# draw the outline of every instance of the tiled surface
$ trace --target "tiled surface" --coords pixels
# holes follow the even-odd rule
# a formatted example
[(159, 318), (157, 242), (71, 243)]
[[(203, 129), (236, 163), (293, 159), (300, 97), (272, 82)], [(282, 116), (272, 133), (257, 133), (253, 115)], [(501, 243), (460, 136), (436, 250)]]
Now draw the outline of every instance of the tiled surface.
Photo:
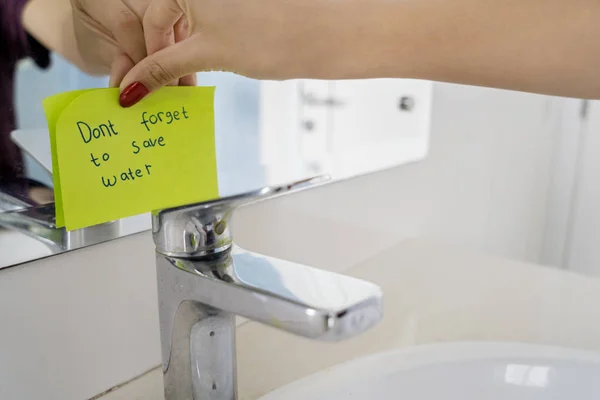
[(90, 400), (164, 400), (163, 394), (162, 375), (162, 371), (160, 367), (152, 370), (128, 383), (116, 388), (105, 394), (95, 397)]

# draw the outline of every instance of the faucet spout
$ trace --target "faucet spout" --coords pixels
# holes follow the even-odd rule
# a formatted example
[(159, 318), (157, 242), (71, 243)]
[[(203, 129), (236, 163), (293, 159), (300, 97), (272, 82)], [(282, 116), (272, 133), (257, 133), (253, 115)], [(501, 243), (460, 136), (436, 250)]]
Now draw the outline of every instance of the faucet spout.
[(166, 399), (235, 399), (235, 314), (308, 338), (326, 341), (337, 341), (358, 335), (376, 324), (381, 317), (381, 291), (376, 285), (357, 279), (252, 253), (235, 246), (221, 254), (202, 260), (185, 260), (157, 254), (160, 318)]
[[(324, 341), (337, 341), (353, 337), (374, 326), (382, 317), (382, 294), (380, 288), (372, 283), (330, 272), (249, 252), (234, 244), (228, 227), (233, 208), (248, 199), (242, 196), (160, 211), (153, 216), (153, 230), (157, 251), (157, 276), (165, 400), (237, 400), (236, 376), (235, 315), (241, 316), (307, 338)], [(249, 197), (254, 199), (276, 194), (292, 189), (294, 184), (278, 188), (266, 188)]]

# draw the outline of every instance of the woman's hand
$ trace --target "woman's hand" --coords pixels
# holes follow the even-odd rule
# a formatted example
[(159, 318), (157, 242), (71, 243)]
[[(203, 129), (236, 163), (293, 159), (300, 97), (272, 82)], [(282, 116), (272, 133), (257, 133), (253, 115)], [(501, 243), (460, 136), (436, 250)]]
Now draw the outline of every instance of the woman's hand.
[[(151, 0), (143, 19), (143, 27), (148, 56), (129, 71), (120, 84), (122, 106), (130, 106), (147, 94), (184, 75), (206, 70), (226, 70), (253, 78), (270, 79), (304, 78), (321, 79), (374, 78), (412, 78), (500, 88), (572, 97), (600, 98), (600, 1), (594, 0), (401, 0)], [(173, 45), (179, 21), (185, 17), (189, 22), (189, 37)]]
[[(143, 25), (148, 57), (139, 63), (126, 75), (121, 84), (121, 105), (128, 106), (134, 104), (143, 96), (183, 76), (201, 71), (224, 70), (255, 78), (282, 79), (300, 77), (327, 78), (331, 72), (342, 73), (332, 65), (337, 59), (333, 51), (344, 43), (357, 44), (362, 33), (351, 27), (333, 23), (340, 12), (347, 15), (357, 11), (356, 4), (368, 9), (370, 1), (288, 0), (151, 0), (144, 16)], [(187, 38), (174, 45), (174, 38), (183, 35)], [(183, 18), (187, 20), (188, 24), (180, 25)]]
[(149, 0), (71, 0), (75, 35), (79, 52), (88, 69), (102, 74), (111, 75), (111, 86), (117, 86), (126, 73), (137, 63), (147, 56), (142, 20), (147, 8)]
[(122, 77), (135, 63), (140, 61), (147, 55), (142, 23), (142, 19), (150, 0), (29, 0), (24, 8), (22, 18), (26, 30), (49, 49), (61, 55), (85, 72), (95, 75), (112, 75), (112, 86), (118, 86)]

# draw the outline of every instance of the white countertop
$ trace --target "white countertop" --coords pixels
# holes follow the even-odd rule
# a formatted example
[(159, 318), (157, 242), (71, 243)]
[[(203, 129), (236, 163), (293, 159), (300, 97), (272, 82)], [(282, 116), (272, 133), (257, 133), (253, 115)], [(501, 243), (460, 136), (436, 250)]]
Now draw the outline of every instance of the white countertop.
[[(312, 373), (363, 355), (395, 348), (440, 342), (465, 341), (512, 341), (543, 344), (600, 351), (600, 280), (555, 269), (519, 262), (503, 260), (463, 249), (425, 240), (408, 240), (392, 246), (376, 255), (347, 269), (344, 273), (372, 281), (382, 286), (385, 297), (384, 319), (375, 329), (351, 341), (335, 344), (308, 341), (250, 321), (238, 328), (238, 367), (240, 400), (255, 399), (276, 388)], [(141, 377), (103, 396), (101, 400), (162, 400), (162, 373), (158, 368)], [(265, 361), (266, 354), (279, 354)]]

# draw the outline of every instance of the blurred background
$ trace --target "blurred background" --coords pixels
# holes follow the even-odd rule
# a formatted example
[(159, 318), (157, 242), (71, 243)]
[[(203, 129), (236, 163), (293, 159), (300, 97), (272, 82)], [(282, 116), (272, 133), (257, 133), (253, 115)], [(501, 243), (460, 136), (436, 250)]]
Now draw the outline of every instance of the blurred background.
[[(216, 85), (215, 111), (219, 180), (222, 195), (255, 189), (264, 185), (327, 173), (336, 180), (411, 163), (416, 175), (409, 181), (397, 183), (408, 193), (421, 193), (416, 208), (404, 210), (408, 215), (423, 213), (420, 207), (430, 204), (437, 212), (421, 215), (429, 235), (446, 235), (458, 241), (473, 244), (499, 255), (600, 275), (600, 252), (594, 238), (600, 236), (600, 213), (596, 212), (600, 199), (600, 138), (600, 106), (595, 102), (449, 84), (397, 79), (350, 81), (326, 81), (302, 80), (279, 82), (261, 82), (228, 73), (199, 73), (199, 85)], [(64, 91), (90, 87), (107, 87), (107, 78), (88, 77), (54, 54), (52, 68), (42, 72), (27, 61), (20, 63), (17, 84), (18, 128), (24, 130), (46, 128), (46, 123), (41, 102), (44, 97)], [(35, 161), (27, 156), (28, 175), (51, 186), (51, 176)], [(377, 197), (386, 193), (373, 193), (375, 207)]]

